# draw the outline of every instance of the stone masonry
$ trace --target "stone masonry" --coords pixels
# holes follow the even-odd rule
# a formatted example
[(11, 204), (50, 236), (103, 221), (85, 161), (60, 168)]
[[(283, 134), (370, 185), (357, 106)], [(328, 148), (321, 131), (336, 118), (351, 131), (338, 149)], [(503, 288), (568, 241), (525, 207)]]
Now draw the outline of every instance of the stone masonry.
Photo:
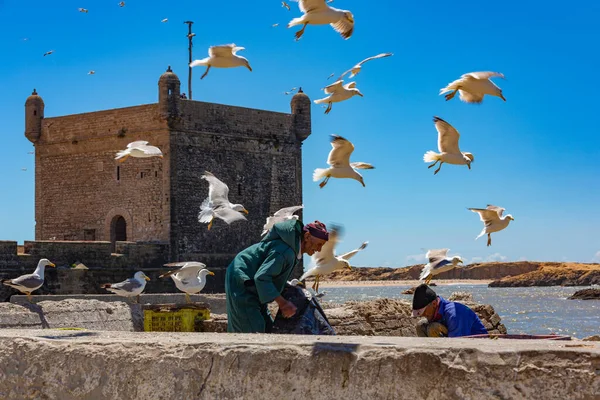
[[(70, 262), (74, 257), (94, 271), (103, 268), (92, 253), (69, 257), (69, 251), (80, 252), (84, 243), (108, 243), (108, 253), (103, 257), (105, 265), (114, 265), (110, 255), (119, 255), (117, 243), (139, 243), (146, 247), (156, 244), (160, 257), (143, 263), (158, 270), (165, 262), (186, 261), (203, 261), (216, 275), (206, 290), (218, 291), (223, 289), (224, 270), (236, 253), (261, 239), (260, 233), (267, 217), (280, 208), (302, 204), (302, 179), (301, 144), (311, 133), (310, 99), (301, 90), (291, 99), (291, 113), (281, 113), (180, 99), (180, 81), (170, 68), (158, 80), (158, 103), (50, 118), (44, 116), (45, 103), (35, 90), (25, 103), (25, 137), (35, 145), (35, 242), (25, 248), (46, 248), (50, 253), (39, 254), (50, 259), (58, 252), (62, 257), (58, 262)], [(229, 225), (220, 220), (215, 221), (211, 230), (198, 222), (199, 207), (208, 194), (208, 183), (200, 178), (208, 170), (229, 186), (229, 201), (243, 204), (248, 211), (247, 220)], [(146, 140), (162, 150), (164, 158), (128, 159), (122, 163), (114, 159), (117, 152), (135, 140)], [(300, 264), (294, 275), (299, 275), (304, 267)], [(26, 263), (28, 269), (37, 259)], [(133, 267), (127, 268), (127, 274), (132, 273)], [(61, 242), (53, 246), (46, 242)], [(12, 249), (12, 242), (4, 242)]]

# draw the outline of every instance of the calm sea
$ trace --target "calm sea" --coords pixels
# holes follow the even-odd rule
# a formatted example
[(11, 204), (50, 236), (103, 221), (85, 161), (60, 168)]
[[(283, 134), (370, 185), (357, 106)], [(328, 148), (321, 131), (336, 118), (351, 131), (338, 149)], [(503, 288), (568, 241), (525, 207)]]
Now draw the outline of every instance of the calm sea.
[[(455, 291), (462, 291), (471, 293), (475, 302), (492, 305), (510, 334), (553, 334), (566, 335), (582, 338), (600, 333), (600, 300), (567, 300), (567, 298), (578, 290), (590, 287), (539, 287), (517, 288), (490, 288), (485, 284), (453, 284), (431, 287), (441, 296), (447, 298)], [(349, 300), (371, 300), (379, 298), (396, 298), (412, 301), (412, 295), (404, 295), (400, 293), (411, 286), (381, 286), (379, 287), (343, 287), (321, 288), (327, 294), (320, 300), (338, 303), (342, 303)]]

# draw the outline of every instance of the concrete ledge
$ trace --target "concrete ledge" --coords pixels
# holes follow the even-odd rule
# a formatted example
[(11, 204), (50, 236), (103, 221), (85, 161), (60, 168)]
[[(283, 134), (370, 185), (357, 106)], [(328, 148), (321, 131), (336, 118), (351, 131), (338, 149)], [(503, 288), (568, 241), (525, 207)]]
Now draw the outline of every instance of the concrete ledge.
[(190, 334), (42, 330), (0, 330), (0, 398), (8, 399), (54, 398), (66, 400), (83, 399), (304, 399), (517, 399), (597, 399), (600, 392), (600, 345), (592, 342), (570, 341), (463, 339), (435, 339), (425, 338), (273, 335)]

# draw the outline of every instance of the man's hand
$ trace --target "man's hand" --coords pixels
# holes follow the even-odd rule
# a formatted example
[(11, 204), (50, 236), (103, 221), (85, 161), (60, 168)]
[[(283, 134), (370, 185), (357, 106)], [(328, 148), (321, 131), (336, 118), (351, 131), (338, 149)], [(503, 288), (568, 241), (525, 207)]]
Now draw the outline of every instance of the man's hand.
[(278, 296), (275, 300), (277, 303), (282, 314), (284, 318), (289, 318), (295, 315), (295, 314), (297, 310), (296, 306), (291, 302), (286, 300), (283, 296)]

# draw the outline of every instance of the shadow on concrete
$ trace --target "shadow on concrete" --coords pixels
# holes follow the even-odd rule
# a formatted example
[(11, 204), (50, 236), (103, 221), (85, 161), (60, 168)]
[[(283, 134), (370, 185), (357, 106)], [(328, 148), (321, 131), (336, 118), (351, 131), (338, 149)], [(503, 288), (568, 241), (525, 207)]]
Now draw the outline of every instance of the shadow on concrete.
[(67, 339), (81, 337), (87, 337), (96, 336), (99, 334), (96, 332), (79, 332), (75, 333), (56, 335), (43, 335), (37, 336), (41, 338), (52, 339)]
[(313, 356), (317, 355), (321, 353), (329, 353), (333, 352), (342, 353), (349, 353), (347, 354), (355, 353), (359, 346), (359, 344), (351, 343), (342, 343), (334, 342), (336, 343), (328, 342), (318, 342), (313, 344), (312, 354)]
[(48, 322), (45, 317), (42, 307), (36, 304), (30, 303), (22, 303), (20, 305), (32, 312), (38, 314), (43, 329), (49, 329), (50, 327)]

